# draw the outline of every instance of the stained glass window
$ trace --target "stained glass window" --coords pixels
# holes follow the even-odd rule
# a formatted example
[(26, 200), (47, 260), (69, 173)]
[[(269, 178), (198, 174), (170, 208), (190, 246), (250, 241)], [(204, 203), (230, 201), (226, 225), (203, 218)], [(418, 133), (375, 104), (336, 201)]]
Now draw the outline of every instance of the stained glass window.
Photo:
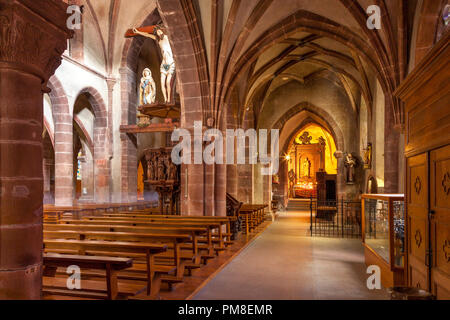
[(77, 169), (77, 180), (81, 181), (82, 180), (81, 163), (80, 158), (82, 157), (82, 153), (81, 150), (78, 154), (78, 158), (77, 156), (78, 161), (77, 164), (78, 162)]

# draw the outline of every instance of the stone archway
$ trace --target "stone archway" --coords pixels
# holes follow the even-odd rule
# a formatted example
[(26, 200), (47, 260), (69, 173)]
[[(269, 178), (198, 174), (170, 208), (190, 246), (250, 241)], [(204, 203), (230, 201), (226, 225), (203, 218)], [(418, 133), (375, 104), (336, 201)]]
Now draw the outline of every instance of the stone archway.
[(94, 201), (97, 203), (105, 203), (110, 202), (110, 180), (111, 176), (110, 169), (110, 161), (108, 153), (110, 141), (108, 131), (108, 119), (106, 106), (102, 97), (98, 91), (90, 86), (80, 91), (77, 96), (84, 95), (86, 96), (94, 112), (94, 121), (93, 142), (94, 150), (93, 154), (94, 160)]
[[(205, 114), (209, 104), (209, 87), (206, 54), (203, 48), (200, 30), (195, 17), (195, 9), (185, 1), (166, 0), (158, 2), (159, 17), (163, 20), (173, 51), (176, 66), (176, 76), (181, 103), (181, 127), (193, 132), (194, 121), (202, 121), (206, 119)], [(126, 39), (122, 55), (122, 59), (120, 71), (122, 98), (122, 125), (134, 124), (136, 120), (136, 110), (137, 104), (136, 85), (137, 77), (136, 73), (138, 56), (144, 39)], [(205, 184), (205, 166), (183, 165), (181, 172), (181, 194), (188, 195), (181, 198), (181, 207), (183, 214), (204, 215), (207, 202), (213, 204), (213, 201), (205, 201), (206, 194), (211, 194), (213, 190), (206, 190), (207, 186), (213, 189), (213, 185)], [(121, 190), (123, 202), (132, 202), (137, 200), (137, 139), (126, 134), (121, 134), (122, 165)], [(156, 24), (153, 8), (140, 25)], [(225, 214), (225, 191), (223, 197), (223, 211)]]
[(368, 177), (366, 185), (366, 193), (371, 194), (377, 194), (378, 192), (378, 184), (376, 178), (371, 175), (371, 176)]
[(281, 118), (275, 122), (271, 129), (277, 129), (282, 130), (287, 122), (295, 115), (304, 111), (309, 113), (323, 120), (327, 125), (332, 135), (335, 140), (336, 144), (338, 150), (345, 150), (346, 147), (343, 133), (339, 126), (329, 113), (322, 109), (308, 102), (302, 102), (290, 108)]
[[(315, 124), (328, 130), (333, 138), (337, 149), (335, 156), (337, 160), (337, 181), (336, 185), (338, 197), (342, 197), (344, 194), (345, 185), (344, 174), (343, 151), (346, 150), (346, 145), (343, 132), (336, 122), (329, 113), (322, 109), (315, 106), (308, 102), (302, 102), (292, 107), (273, 124), (272, 129), (285, 130), (285, 126), (287, 122), (299, 113), (306, 112), (306, 117), (294, 130), (290, 130), (291, 132), (284, 144), (280, 149), (280, 153), (285, 154), (290, 144), (300, 130), (309, 124)], [(280, 187), (273, 193), (287, 206), (287, 197), (285, 196), (288, 192), (287, 183), (288, 178), (286, 164), (284, 161), (280, 161), (279, 177), (280, 181)]]

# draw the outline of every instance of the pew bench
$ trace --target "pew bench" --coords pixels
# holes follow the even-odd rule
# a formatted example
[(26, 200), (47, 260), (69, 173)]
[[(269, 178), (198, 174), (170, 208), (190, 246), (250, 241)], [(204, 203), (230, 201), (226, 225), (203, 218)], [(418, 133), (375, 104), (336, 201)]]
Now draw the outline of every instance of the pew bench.
[(167, 245), (162, 244), (135, 242), (104, 241), (72, 240), (55, 239), (55, 240), (44, 239), (44, 252), (49, 253), (60, 252), (62, 251), (66, 253), (78, 253), (78, 255), (93, 255), (91, 256), (105, 255), (105, 252), (110, 255), (114, 255), (117, 253), (132, 253), (145, 255), (147, 271), (147, 295), (153, 298), (157, 298), (159, 294), (161, 280), (161, 276), (167, 273), (167, 268), (162, 268), (155, 264), (155, 256), (166, 251), (167, 251)]
[[(114, 300), (118, 298), (120, 290), (119, 289), (117, 275), (119, 271), (132, 267), (133, 263), (132, 259), (103, 256), (104, 257), (95, 256), (73, 255), (65, 255), (53, 253), (43, 253), (44, 277), (55, 277), (57, 267), (66, 268), (72, 265), (76, 265), (81, 269), (92, 269), (105, 271), (106, 275), (106, 296), (103, 290), (98, 290), (98, 284), (95, 284), (94, 288), (85, 288), (87, 284), (93, 284), (84, 282), (82, 286), (81, 290), (69, 290), (67, 287), (55, 286), (55, 281), (44, 280), (43, 292), (49, 294), (79, 296), (84, 297)], [(66, 279), (64, 279), (64, 285), (66, 285)]]

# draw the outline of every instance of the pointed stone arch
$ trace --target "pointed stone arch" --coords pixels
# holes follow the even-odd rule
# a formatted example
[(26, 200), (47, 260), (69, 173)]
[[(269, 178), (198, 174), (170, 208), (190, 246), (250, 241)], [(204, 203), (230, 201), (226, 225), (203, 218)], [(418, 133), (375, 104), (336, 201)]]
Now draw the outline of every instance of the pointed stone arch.
[(73, 195), (74, 191), (73, 186), (73, 122), (66, 93), (60, 81), (56, 76), (52, 76), (47, 83), (50, 90), (49, 95), (51, 103), (54, 124), (55, 162), (55, 205), (60, 206), (69, 206), (73, 205)]
[(77, 98), (82, 95), (86, 96), (92, 108), (94, 115), (93, 149), (94, 167), (94, 201), (97, 203), (105, 203), (110, 202), (110, 186), (111, 180), (109, 152), (111, 142), (109, 138), (108, 129), (108, 117), (106, 105), (100, 93), (94, 87), (85, 87), (78, 93)]

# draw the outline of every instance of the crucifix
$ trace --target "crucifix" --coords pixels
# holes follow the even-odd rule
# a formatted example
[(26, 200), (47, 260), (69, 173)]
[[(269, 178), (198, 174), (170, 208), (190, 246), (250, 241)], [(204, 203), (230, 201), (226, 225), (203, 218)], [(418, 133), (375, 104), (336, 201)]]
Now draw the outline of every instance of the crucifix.
[(125, 37), (130, 37), (141, 36), (155, 40), (158, 44), (160, 48), (162, 56), (162, 61), (160, 70), (161, 74), (161, 85), (164, 98), (166, 104), (169, 104), (171, 101), (171, 93), (172, 89), (171, 86), (173, 77), (175, 73), (175, 63), (172, 51), (168, 37), (165, 33), (163, 26), (157, 25), (152, 26), (148, 26), (139, 28), (134, 28), (126, 32)]

